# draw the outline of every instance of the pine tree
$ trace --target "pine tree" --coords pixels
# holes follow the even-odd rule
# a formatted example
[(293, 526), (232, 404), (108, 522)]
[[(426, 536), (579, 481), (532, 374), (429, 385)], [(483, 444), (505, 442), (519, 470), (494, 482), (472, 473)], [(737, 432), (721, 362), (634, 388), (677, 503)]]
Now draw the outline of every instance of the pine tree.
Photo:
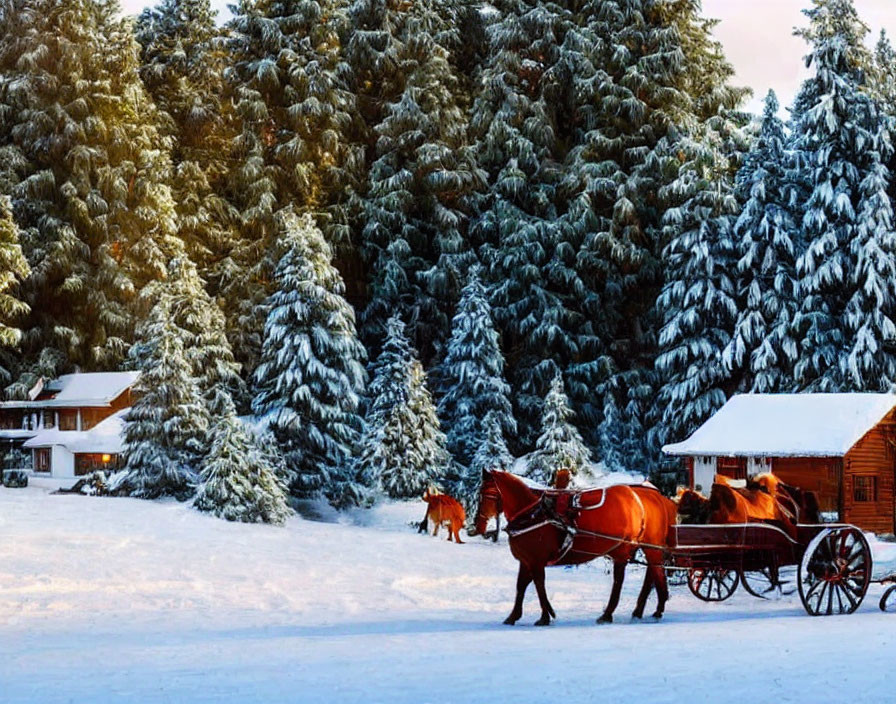
[(467, 238), (467, 225), (472, 206), (471, 194), (483, 184), (471, 147), (467, 144), (465, 115), (456, 102), (458, 80), (448, 60), (447, 44), (457, 44), (450, 4), (432, 0), (398, 6), (378, 0), (360, 0), (352, 6), (352, 29), (347, 51), (366, 124), (359, 139), (368, 154), (370, 166), (365, 192), (361, 198), (361, 245), (373, 276), (369, 304), (363, 316), (365, 340), (382, 340), (384, 324), (395, 311), (414, 322), (414, 338), (424, 359), (428, 360), (445, 336), (450, 305), (456, 300), (466, 271), (475, 259)]
[(149, 282), (164, 276), (166, 261), (178, 248), (173, 200), (167, 184), (170, 168), (166, 146), (157, 129), (158, 117), (137, 76), (138, 52), (130, 21), (122, 18), (116, 0), (15, 0), (6, 4), (0, 18), (0, 102), (4, 107), (0, 121), (0, 142), (15, 148), (18, 162), (8, 179), (17, 222), (28, 235), (22, 242), (33, 271), (22, 293), (32, 312), (23, 326), (23, 352), (30, 360), (55, 361), (54, 373), (77, 365), (86, 370), (115, 368), (125, 357), (134, 333), (137, 293)]
[(361, 482), (369, 486), (376, 486), (392, 498), (406, 498), (419, 496), (430, 486), (445, 478), (450, 479), (450, 458), (445, 447), (445, 437), (441, 430), (433, 401), (425, 383), (425, 375), (404, 334), (404, 325), (397, 316), (387, 322), (387, 338), (375, 369), (369, 392), (371, 399), (359, 448), (356, 470)]
[(489, 56), (479, 81), (483, 88), (474, 101), (470, 127), (476, 143), (479, 165), (487, 172), (487, 191), (479, 204), (475, 236), (493, 288), (491, 298), (495, 318), (508, 358), (514, 360), (509, 378), (513, 393), (521, 447), (530, 446), (537, 432), (543, 396), (553, 376), (578, 354), (574, 332), (586, 323), (573, 309), (570, 300), (578, 289), (573, 267), (575, 251), (565, 246), (557, 225), (556, 191), (564, 152), (551, 90), (561, 85), (565, 77), (552, 72), (559, 61), (561, 41), (569, 22), (568, 12), (557, 5), (510, 0), (497, 4), (501, 18), (488, 28)]
[(566, 469), (574, 476), (587, 467), (590, 462), (590, 454), (572, 420), (573, 414), (569, 406), (569, 401), (564, 391), (562, 378), (558, 373), (552, 381), (549, 393), (545, 399), (542, 421), (542, 432), (536, 443), (536, 448), (529, 458), (528, 475), (537, 481), (544, 483), (550, 482), (557, 470)]
[(778, 102), (774, 92), (768, 92), (760, 133), (738, 175), (740, 198), (744, 205), (734, 225), (737, 253), (736, 297), (738, 313), (731, 339), (723, 353), (724, 362), (735, 377), (741, 377), (742, 390), (766, 393), (786, 390), (791, 387), (792, 371), (798, 352), (797, 342), (793, 339), (793, 323), (799, 304), (795, 263), (798, 251), (799, 235), (793, 214), (797, 193), (788, 176), (794, 161), (787, 149), (783, 123), (777, 115)]
[(479, 268), (472, 271), (462, 293), (452, 325), (452, 333), (439, 375), (444, 391), (438, 405), (439, 416), (447, 429), (447, 447), (457, 463), (465, 467), (469, 465), (476, 450), (483, 440), (485, 416), (493, 412), (503, 432), (511, 436), (517, 431), (509, 399), (510, 389), (503, 377), (504, 362), (497, 333), (494, 329), (485, 288), (480, 280)]
[(493, 410), (489, 410), (482, 423), (482, 437), (473, 455), (468, 472), (464, 476), (458, 492), (467, 507), (472, 507), (479, 497), (482, 472), (495, 470), (509, 471), (514, 463), (514, 458), (510, 453), (505, 442), (502, 428), (500, 415)]
[(729, 343), (737, 314), (734, 285), (735, 253), (732, 231), (737, 202), (728, 175), (730, 168), (722, 150), (716, 145), (691, 140), (687, 143), (689, 160), (681, 167), (679, 178), (668, 187), (670, 199), (681, 199), (683, 205), (667, 210), (665, 233), (669, 243), (662, 252), (666, 281), (657, 302), (658, 313), (663, 320), (656, 366), (662, 384), (657, 397), (663, 416), (654, 430), (660, 445), (668, 439), (686, 437), (725, 402), (733, 384), (722, 359), (722, 352)]
[(162, 0), (156, 7), (144, 10), (137, 21), (136, 35), (141, 47), (141, 78), (159, 111), (162, 132), (172, 140), (173, 179), (172, 185), (180, 227), (179, 231), (190, 257), (202, 270), (206, 278), (218, 279), (217, 265), (238, 235), (235, 229), (237, 214), (225, 196), (226, 181), (230, 168), (230, 144), (236, 135), (237, 124), (231, 102), (226, 99), (224, 73), (227, 59), (222, 32), (216, 25), (216, 15), (208, 0)]
[(231, 171), (229, 190), (240, 215), (240, 237), (219, 265), (217, 277), (221, 296), (227, 301), (228, 332), (237, 359), (247, 371), (256, 368), (262, 344), (263, 308), (276, 260), (277, 212), (292, 206), (300, 212), (313, 212), (332, 246), (349, 243), (347, 204), (353, 200), (362, 157), (348, 139), (355, 117), (355, 102), (348, 83), (350, 73), (341, 55), (340, 36), (347, 22), (343, 7), (334, 0), (242, 0), (235, 8), (228, 41), (230, 60), (227, 79), (242, 130), (233, 143), (236, 163)]
[(30, 273), (30, 268), (22, 252), (19, 230), (12, 216), (10, 199), (3, 195), (0, 199), (0, 382), (9, 383), (18, 365), (14, 350), (18, 347), (22, 334), (17, 325), (24, 315), (30, 311), (28, 305), (21, 300), (18, 294), (18, 289), (22, 282)]
[(210, 298), (194, 264), (184, 255), (173, 260), (169, 265), (169, 277), (163, 284), (151, 285), (148, 289), (160, 288), (169, 296), (173, 321), (181, 331), (186, 358), (190, 362), (191, 370), (209, 413), (216, 417), (226, 413), (231, 401), (244, 403), (247, 393), (226, 334), (225, 317), (215, 301)]
[(193, 505), (200, 510), (210, 512), (229, 521), (258, 522), (283, 524), (291, 513), (286, 500), (286, 491), (257, 441), (237, 418), (232, 402), (212, 424), (210, 449), (201, 466), (199, 487)]
[(892, 209), (885, 193), (891, 179), (886, 164), (891, 156), (887, 122), (865, 88), (866, 74), (872, 62), (863, 40), (868, 30), (858, 17), (850, 0), (813, 0), (813, 7), (805, 12), (811, 24), (797, 32), (811, 45), (807, 63), (815, 72), (804, 84), (796, 102), (794, 143), (804, 165), (797, 176), (809, 194), (800, 207), (807, 246), (797, 262), (803, 304), (797, 319), (801, 356), (795, 367), (796, 382), (800, 389), (817, 391), (886, 390), (896, 377), (896, 359), (886, 344), (893, 336), (894, 303)]
[(312, 218), (285, 212), (278, 217), (280, 229), (278, 243), (283, 253), (274, 274), (274, 292), (268, 300), (264, 344), (260, 363), (255, 373), (254, 413), (266, 419), (278, 442), (289, 470), (296, 475), (289, 490), (298, 497), (314, 497), (325, 491), (343, 476), (362, 425), (357, 410), (365, 379), (363, 363), (365, 352), (356, 336), (353, 311), (343, 297), (344, 287), (341, 277), (331, 263), (332, 252)]
[(124, 484), (131, 495), (151, 499), (169, 495), (184, 500), (194, 493), (201, 458), (205, 455), (209, 417), (202, 402), (184, 350), (180, 331), (173, 323), (170, 298), (162, 295), (152, 308), (138, 330), (138, 341), (131, 349), (131, 361), (141, 374), (134, 387), (137, 399), (128, 414), (124, 432), (125, 477)]

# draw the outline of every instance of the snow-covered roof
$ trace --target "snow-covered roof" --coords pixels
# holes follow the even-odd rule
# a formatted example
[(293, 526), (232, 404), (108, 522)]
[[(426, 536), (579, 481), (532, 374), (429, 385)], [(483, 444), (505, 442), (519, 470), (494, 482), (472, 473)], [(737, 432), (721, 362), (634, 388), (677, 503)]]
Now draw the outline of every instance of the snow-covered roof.
[(35, 448), (55, 446), (62, 446), (74, 453), (89, 453), (120, 454), (123, 450), (124, 441), (123, 434), (126, 414), (130, 411), (130, 407), (119, 411), (105, 419), (89, 430), (83, 431), (64, 431), (54, 428), (40, 431), (32, 438), (23, 443), (24, 448)]
[(839, 394), (807, 394), (747, 394), (734, 396), (685, 441), (664, 446), (663, 450), (666, 454), (684, 456), (791, 457), (842, 457), (896, 406), (896, 394), (847, 393)]
[(9, 401), (0, 403), (0, 408), (33, 408), (109, 406), (113, 400), (136, 382), (140, 372), (132, 371), (116, 372), (79, 373), (64, 375), (47, 383), (44, 387), (44, 391), (55, 392), (54, 398), (35, 401)]

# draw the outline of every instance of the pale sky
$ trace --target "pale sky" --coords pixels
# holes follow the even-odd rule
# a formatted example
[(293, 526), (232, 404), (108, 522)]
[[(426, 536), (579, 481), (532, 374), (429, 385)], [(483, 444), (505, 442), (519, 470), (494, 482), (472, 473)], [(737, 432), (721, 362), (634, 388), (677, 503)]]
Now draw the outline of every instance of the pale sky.
[[(762, 99), (770, 88), (775, 90), (783, 107), (789, 106), (806, 74), (803, 58), (806, 53), (806, 43), (792, 33), (795, 26), (806, 26), (807, 19), (800, 11), (810, 5), (810, 0), (703, 0), (704, 15), (722, 20), (716, 29), (717, 36), (723, 44), (728, 58), (737, 71), (736, 83), (753, 88), (754, 96), (746, 108), (754, 112), (761, 112)], [(896, 0), (854, 0), (858, 13), (872, 30), (869, 39), (871, 45), (875, 44), (881, 29), (886, 29), (896, 43)], [(148, 3), (144, 0), (122, 0), (125, 11), (136, 14)], [(225, 15), (228, 0), (212, 0), (213, 6)]]

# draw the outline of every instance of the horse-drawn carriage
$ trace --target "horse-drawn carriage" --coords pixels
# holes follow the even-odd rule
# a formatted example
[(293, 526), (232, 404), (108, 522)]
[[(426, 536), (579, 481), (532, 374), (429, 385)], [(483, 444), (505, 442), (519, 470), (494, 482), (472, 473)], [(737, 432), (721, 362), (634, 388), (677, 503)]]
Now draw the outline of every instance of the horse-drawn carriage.
[(797, 524), (794, 537), (778, 526), (764, 523), (710, 525), (674, 525), (670, 530), (668, 549), (671, 567), (687, 570), (687, 585), (695, 596), (706, 601), (723, 601), (734, 593), (739, 583), (750, 594), (762, 598), (781, 586), (780, 569), (787, 566), (797, 566), (797, 588), (804, 608), (811, 616), (852, 613), (860, 606), (872, 580), (872, 556), (870, 548), (861, 530), (849, 524)]
[[(852, 614), (861, 604), (872, 581), (896, 581), (893, 576), (874, 580), (871, 549), (861, 529), (849, 524), (802, 523), (797, 520), (780, 521), (695, 524), (677, 524), (677, 505), (646, 485), (618, 486), (580, 492), (531, 488), (516, 476), (496, 471), (485, 478), (483, 490), (497, 491), (503, 504), (511, 550), (520, 563), (515, 606), (505, 623), (513, 624), (521, 617), (524, 592), (534, 581), (543, 613), (536, 625), (547, 625), (554, 615), (544, 587), (545, 566), (580, 564), (603, 555), (614, 561), (614, 581), (609, 603), (599, 622), (610, 622), (618, 601), (626, 565), (640, 551), (648, 568), (633, 616), (640, 619), (649, 592), (655, 587), (659, 603), (654, 618), (660, 618), (668, 595), (666, 572), (685, 572), (691, 593), (704, 601), (722, 601), (732, 595), (740, 583), (753, 596), (763, 597), (781, 586), (781, 568), (796, 566), (797, 587), (803, 606), (810, 615)], [(896, 586), (885, 593), (879, 606), (886, 611), (888, 600), (896, 600)]]

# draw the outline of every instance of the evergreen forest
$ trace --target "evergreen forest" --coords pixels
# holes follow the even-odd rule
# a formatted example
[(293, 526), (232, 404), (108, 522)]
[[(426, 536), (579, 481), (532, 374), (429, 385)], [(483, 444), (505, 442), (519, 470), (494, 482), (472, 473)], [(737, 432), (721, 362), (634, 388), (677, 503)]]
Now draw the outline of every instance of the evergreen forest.
[(325, 499), (338, 508), (369, 504), (377, 496), (418, 497), (431, 485), (473, 502), (482, 471), (527, 455), (531, 477), (547, 482), (553, 470), (602, 463), (606, 469), (664, 478), (679, 467), (660, 453), (663, 444), (684, 439), (735, 393), (891, 391), (896, 383), (896, 52), (885, 34), (875, 42), (851, 0), (807, 0), (802, 27), (808, 77), (790, 107), (769, 93), (761, 116), (744, 112), (746, 98), (698, 0), (239, 0), (223, 22), (207, 0), (164, 0), (135, 18), (124, 17), (116, 0), (0, 0), (0, 378), (6, 399), (24, 399), (38, 380), (76, 371), (140, 370), (139, 399), (130, 412), (121, 490), (142, 497), (175, 496), (232, 520), (283, 522), (291, 499)]

